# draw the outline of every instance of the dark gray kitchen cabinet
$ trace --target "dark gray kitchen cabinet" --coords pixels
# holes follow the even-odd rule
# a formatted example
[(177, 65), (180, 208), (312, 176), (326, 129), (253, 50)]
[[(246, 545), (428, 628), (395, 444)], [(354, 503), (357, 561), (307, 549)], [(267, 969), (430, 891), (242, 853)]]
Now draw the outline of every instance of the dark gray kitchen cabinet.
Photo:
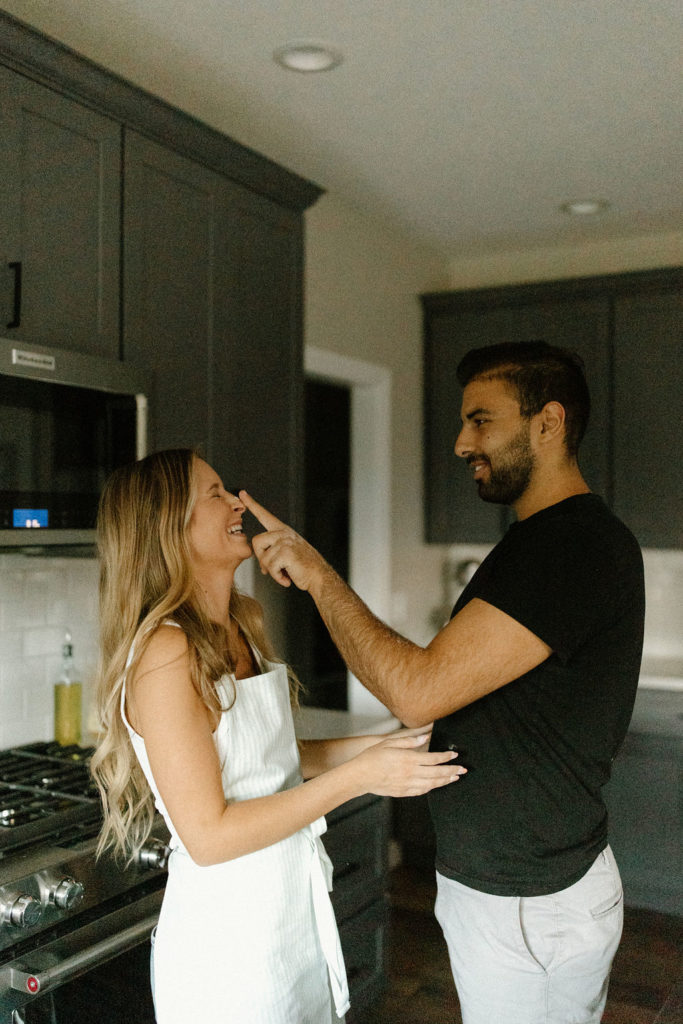
[(214, 306), (214, 342), (211, 359), (211, 459), (227, 485), (245, 487), (281, 518), (302, 527), (304, 397), (302, 295), (303, 281), (303, 232), (301, 216), (228, 181), (221, 190), (216, 248), (218, 273)]
[(8, 68), (0, 67), (0, 205), (2, 276), (0, 308), (2, 334), (6, 337), (117, 358), (119, 351), (120, 127), (116, 122)]
[(154, 377), (151, 420), (151, 447), (196, 446), (214, 466), (230, 489), (245, 485), (284, 518), (296, 521), (300, 490), (303, 383), (301, 308), (302, 266), (302, 234), (300, 216), (228, 180), (188, 158), (132, 132), (125, 133), (124, 186), (124, 251), (123, 352), (126, 359), (149, 370)]
[(429, 543), (496, 543), (507, 520), (506, 511), (482, 503), (463, 463), (453, 455), (453, 445), (459, 429), (461, 391), (454, 374), (461, 356), (471, 348), (504, 341), (542, 340), (578, 351), (585, 363), (592, 403), (590, 424), (580, 451), (579, 463), (591, 488), (602, 495), (632, 529), (643, 546), (680, 548), (683, 543), (680, 509), (683, 498), (683, 470), (675, 448), (683, 427), (680, 396), (683, 383), (683, 315), (682, 311), (683, 269), (671, 269), (472, 291), (436, 293), (423, 296), (424, 336), (425, 532)]
[(125, 133), (123, 251), (123, 358), (148, 370), (153, 381), (150, 409), (150, 449), (197, 445), (207, 459), (211, 426), (209, 382), (210, 361), (214, 340), (213, 304), (220, 284), (216, 268), (217, 200), (221, 177), (197, 163), (132, 132)]
[(622, 749), (614, 761), (611, 779), (603, 790), (608, 810), (610, 842), (620, 869), (626, 904), (680, 915), (683, 904), (683, 742), (682, 695), (676, 691), (641, 689), (638, 693), (631, 725)]
[(614, 320), (614, 509), (631, 528), (645, 547), (683, 548), (683, 461), (680, 448), (683, 428), (683, 291), (679, 289), (620, 296), (615, 301)]
[(322, 839), (334, 866), (334, 887), (331, 895), (338, 924), (351, 996), (351, 1010), (347, 1017), (348, 1024), (367, 1011), (380, 995), (385, 985), (385, 955), (387, 916), (386, 892), (388, 883), (388, 835), (389, 801), (385, 798), (366, 796), (348, 802), (327, 815), (328, 831)]

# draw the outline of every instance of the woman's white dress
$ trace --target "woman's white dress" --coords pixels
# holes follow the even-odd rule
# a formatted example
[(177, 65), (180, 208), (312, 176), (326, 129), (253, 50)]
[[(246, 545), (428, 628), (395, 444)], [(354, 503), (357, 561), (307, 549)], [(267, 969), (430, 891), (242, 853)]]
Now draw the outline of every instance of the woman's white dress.
[[(348, 1010), (348, 989), (336, 924), (327, 889), (331, 888), (331, 865), (318, 836), (327, 829), (324, 817), (290, 837), (259, 851), (206, 868), (194, 864), (175, 831), (152, 776), (144, 742), (125, 719), (125, 686), (120, 708), (137, 756), (171, 834), (168, 879), (154, 945), (154, 992), (158, 1024), (329, 1024)], [(263, 661), (261, 674), (234, 682), (232, 676), (218, 684), (225, 707), (231, 703), (234, 683), (237, 692), (234, 705), (223, 713), (214, 736), (222, 771), (224, 793), (228, 803), (264, 796), (298, 785), (302, 780), (285, 666)]]

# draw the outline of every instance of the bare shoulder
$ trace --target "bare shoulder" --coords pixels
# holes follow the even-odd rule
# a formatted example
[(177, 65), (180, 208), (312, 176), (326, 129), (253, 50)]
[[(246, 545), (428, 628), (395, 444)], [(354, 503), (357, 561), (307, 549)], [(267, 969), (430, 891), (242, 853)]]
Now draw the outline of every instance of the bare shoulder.
[(147, 643), (139, 663), (140, 668), (144, 671), (152, 671), (156, 669), (165, 667), (169, 664), (186, 656), (188, 651), (188, 641), (185, 633), (181, 628), (168, 624), (162, 624), (154, 632)]
[(133, 727), (139, 734), (146, 736), (152, 721), (157, 720), (173, 705), (185, 706), (196, 701), (196, 693), (191, 683), (187, 639), (182, 629), (168, 625), (161, 625), (148, 641), (132, 676), (128, 681), (126, 704), (129, 719)]
[(186, 635), (182, 629), (169, 624), (161, 624), (146, 643), (140, 659), (134, 673), (134, 683), (137, 684), (143, 680), (152, 678), (163, 672), (165, 676), (171, 671), (177, 670), (186, 671), (188, 666), (188, 643)]

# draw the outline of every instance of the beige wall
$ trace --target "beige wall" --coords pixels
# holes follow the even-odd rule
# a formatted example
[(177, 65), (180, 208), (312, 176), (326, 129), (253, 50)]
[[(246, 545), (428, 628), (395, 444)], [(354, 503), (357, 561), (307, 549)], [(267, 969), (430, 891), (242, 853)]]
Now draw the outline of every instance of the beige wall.
[(425, 639), (426, 603), (434, 603), (435, 582), (440, 571), (441, 552), (422, 544), (422, 318), (419, 293), (447, 287), (444, 259), (419, 247), (400, 234), (345, 206), (338, 198), (326, 195), (306, 213), (306, 282), (305, 309), (306, 341), (309, 345), (386, 367), (392, 374), (391, 444), (392, 560), (391, 588), (395, 596), (390, 624), (417, 640)]
[(672, 233), (610, 240), (606, 242), (594, 242), (588, 237), (583, 245), (570, 247), (542, 248), (528, 251), (500, 253), (475, 259), (452, 261), (449, 268), (449, 287), (455, 289), (471, 288), (652, 269), (683, 264), (683, 232)]

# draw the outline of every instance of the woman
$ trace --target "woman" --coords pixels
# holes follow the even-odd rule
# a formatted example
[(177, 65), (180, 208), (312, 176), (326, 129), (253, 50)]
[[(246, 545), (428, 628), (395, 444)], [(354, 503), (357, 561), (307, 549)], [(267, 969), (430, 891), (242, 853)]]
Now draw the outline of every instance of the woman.
[(348, 990), (328, 890), (330, 865), (318, 836), (325, 830), (324, 813), (364, 792), (398, 796), (415, 795), (456, 780), (463, 770), (450, 764), (454, 752), (427, 753), (425, 730), (403, 731), (388, 738), (362, 737), (296, 744), (290, 707), (297, 693), (285, 665), (275, 659), (265, 635), (260, 605), (234, 589), (234, 570), (253, 553), (242, 526), (243, 504), (225, 489), (215, 471), (191, 450), (163, 451), (113, 473), (103, 492), (98, 523), (102, 649), (99, 707), (103, 730), (92, 768), (103, 798), (105, 818), (99, 845), (133, 858), (149, 832), (156, 804), (172, 833), (168, 880), (154, 946), (154, 990), (158, 1024), (219, 1024), (242, 1021), (252, 1024), (323, 1024), (343, 1015), (348, 1007)]

